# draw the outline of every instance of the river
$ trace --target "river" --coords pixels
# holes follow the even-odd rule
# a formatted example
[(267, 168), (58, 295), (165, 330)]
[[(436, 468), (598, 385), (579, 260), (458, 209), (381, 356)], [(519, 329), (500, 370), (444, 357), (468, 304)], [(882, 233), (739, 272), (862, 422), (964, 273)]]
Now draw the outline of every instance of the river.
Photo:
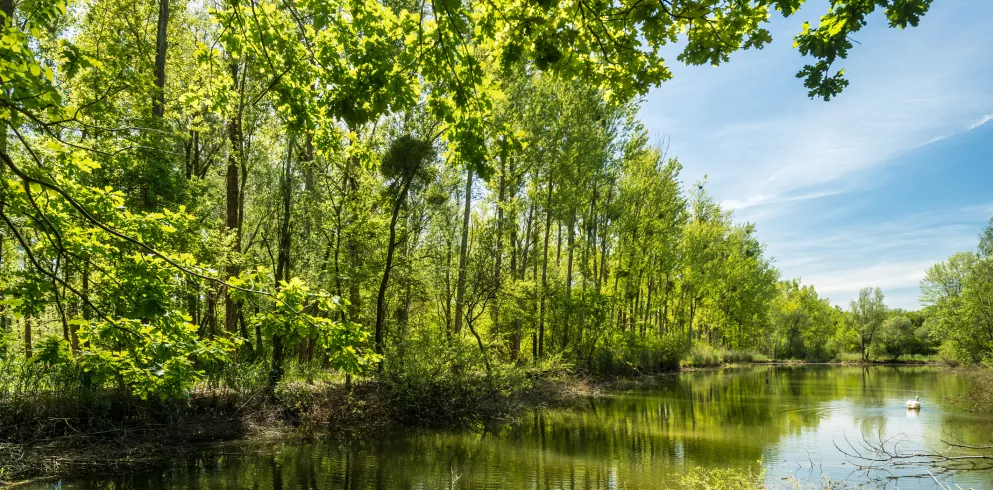
[[(47, 482), (33, 488), (112, 489), (238, 489), (374, 488), (378, 489), (445, 488), (581, 489), (594, 488), (643, 489), (678, 486), (679, 475), (689, 467), (718, 468), (764, 468), (768, 487), (786, 487), (792, 477), (807, 482), (830, 480), (889, 488), (938, 488), (928, 471), (943, 483), (964, 488), (993, 489), (993, 471), (944, 471), (924, 464), (900, 469), (876, 461), (877, 470), (861, 469), (837, 447), (873, 456), (860, 444), (899, 441), (899, 450), (948, 449), (942, 440), (988, 445), (993, 437), (993, 414), (966, 410), (971, 406), (959, 399), (972, 387), (970, 376), (936, 367), (763, 366), (737, 369), (688, 372), (636, 383), (566, 408), (543, 408), (524, 414), (518, 420), (485, 430), (451, 432), (419, 431), (351, 444), (331, 441), (227, 444), (215, 450), (186, 455), (163, 467), (93, 478)], [(919, 394), (923, 410), (907, 411), (905, 402)]]

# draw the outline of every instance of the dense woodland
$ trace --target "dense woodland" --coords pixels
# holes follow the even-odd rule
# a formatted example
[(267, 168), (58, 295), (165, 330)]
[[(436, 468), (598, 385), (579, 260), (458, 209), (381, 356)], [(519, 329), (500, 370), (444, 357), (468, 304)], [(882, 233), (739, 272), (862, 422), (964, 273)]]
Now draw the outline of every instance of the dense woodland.
[[(353, 375), (398, 383), (497, 378), (552, 369), (629, 374), (756, 357), (828, 360), (852, 351), (864, 360), (936, 353), (967, 363), (991, 362), (993, 349), (993, 231), (987, 230), (976, 253), (958, 254), (927, 272), (921, 313), (886, 310), (880, 291), (867, 289), (843, 311), (807, 285), (781, 277), (752, 224), (740, 223), (707, 192), (706, 182), (684, 182), (678, 158), (637, 121), (638, 96), (672, 76), (662, 48), (684, 64), (719, 64), (740, 49), (759, 48), (772, 39), (762, 25), (773, 15), (793, 15), (801, 1), (527, 2), (246, 0), (204, 1), (162, 0), (0, 0), (4, 32), (0, 44), (0, 152), (3, 179), (0, 191), (0, 362), (5, 393), (73, 387), (120, 390), (141, 397), (181, 397), (198, 387), (275, 388), (290, 375), (351, 383)], [(852, 5), (840, 1), (814, 28), (804, 23), (795, 45), (813, 61), (798, 74), (812, 97), (832, 98), (848, 85), (839, 66), (868, 15), (878, 7), (894, 27), (915, 26), (930, 1), (891, 1)]]

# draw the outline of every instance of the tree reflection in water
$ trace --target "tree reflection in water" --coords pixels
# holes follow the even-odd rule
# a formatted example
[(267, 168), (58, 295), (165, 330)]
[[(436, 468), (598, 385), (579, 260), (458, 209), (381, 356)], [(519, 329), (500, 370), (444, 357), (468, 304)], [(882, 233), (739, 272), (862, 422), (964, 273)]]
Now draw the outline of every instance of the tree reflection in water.
[[(103, 478), (65, 482), (63, 488), (273, 489), (518, 488), (542, 489), (617, 488), (657, 488), (678, 483), (679, 476), (687, 467), (724, 468), (756, 468), (761, 459), (770, 485), (780, 484), (785, 477), (848, 479), (852, 483), (862, 482), (865, 476), (834, 447), (838, 440), (901, 434), (924, 449), (950, 437), (972, 444), (987, 443), (993, 432), (993, 416), (966, 412), (948, 402), (971, 389), (969, 377), (932, 367), (788, 367), (778, 366), (684, 373), (635, 384), (570, 408), (533, 410), (513, 423), (469, 432), (416, 432), (351, 443), (318, 440), (313, 442), (247, 443), (183, 457), (167, 467)], [(945, 477), (965, 487), (993, 488), (993, 473), (966, 472)], [(921, 412), (907, 413), (904, 403), (910, 393), (925, 394), (929, 407)], [(884, 481), (884, 485), (920, 487), (922, 480)]]

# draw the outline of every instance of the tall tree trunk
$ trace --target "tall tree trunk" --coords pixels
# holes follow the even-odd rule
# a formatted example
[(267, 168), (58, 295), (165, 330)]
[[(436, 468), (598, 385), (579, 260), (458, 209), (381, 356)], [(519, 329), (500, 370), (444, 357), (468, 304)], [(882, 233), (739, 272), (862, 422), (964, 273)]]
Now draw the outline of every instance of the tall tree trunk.
[[(515, 279), (519, 281), (524, 281), (527, 269), (527, 259), (531, 244), (532, 226), (534, 215), (534, 204), (533, 201), (527, 216), (526, 221), (525, 238), (523, 247), (520, 251), (520, 263), (518, 268), (517, 260), (518, 254), (517, 249), (512, 256), (512, 273)], [(514, 323), (514, 341), (512, 347), (512, 358), (516, 361), (519, 355), (522, 338), (522, 320), (519, 313), (524, 310), (524, 298), (519, 294), (517, 300), (517, 307), (516, 317)], [(517, 220), (515, 219), (511, 231), (514, 235), (512, 238), (516, 248), (516, 240)]]
[[(287, 138), (287, 153), (283, 168), (282, 183), (282, 215), (280, 221), (279, 246), (277, 256), (277, 262), (275, 276), (278, 288), (282, 287), (281, 281), (288, 282), (290, 277), (290, 260), (291, 244), (290, 225), (292, 198), (292, 160), (295, 137), (291, 134)], [(272, 360), (269, 375), (269, 388), (273, 391), (285, 372), (283, 367), (285, 352), (282, 335), (274, 334), (272, 340), (273, 349)]]
[(188, 181), (195, 175), (200, 176), (200, 150), (199, 131), (191, 128), (190, 133), (190, 142), (187, 148), (185, 171), (185, 176)]
[(467, 167), (467, 174), (463, 223), (460, 250), (459, 266), (457, 284), (454, 326), (455, 334), (460, 334), (463, 322), (462, 313), (465, 290), (466, 273), (467, 251), (469, 231), (473, 174), (472, 169)]
[(25, 355), (25, 359), (29, 359), (33, 356), (32, 347), (32, 335), (31, 316), (24, 316), (24, 333)]
[[(601, 292), (601, 284), (606, 284), (608, 271), (608, 247), (609, 227), (610, 221), (607, 212), (612, 202), (613, 188), (608, 186), (606, 199), (603, 207), (604, 211), (603, 218), (603, 224), (599, 233), (603, 237), (600, 241), (601, 246), (600, 255), (600, 277), (597, 281), (597, 291)], [(616, 278), (615, 280), (615, 293), (616, 291)]]
[(159, 0), (159, 7), (156, 42), (156, 51), (154, 71), (155, 82), (155, 87), (153, 98), (152, 112), (154, 117), (162, 118), (164, 115), (164, 100), (165, 72), (167, 45), (167, 31), (169, 15), (169, 0)]
[(545, 210), (546, 215), (543, 258), (539, 315), (538, 352), (538, 358), (544, 357), (545, 316), (547, 289), (547, 270), (549, 250), (549, 245), (551, 221), (551, 205), (553, 186), (551, 179), (549, 179)]
[[(15, 23), (14, 19), (15, 7), (14, 0), (0, 0), (0, 10), (11, 25)], [(7, 123), (6, 119), (0, 119), (0, 152), (5, 153), (7, 152)], [(11, 89), (7, 87), (0, 87), (0, 90), (9, 97), (11, 93)], [(6, 27), (5, 26), (4, 22), (0, 21), (0, 28)], [(5, 171), (0, 173), (1, 176)]]
[(569, 219), (567, 234), (567, 267), (566, 290), (566, 299), (563, 330), (562, 348), (568, 347), (569, 342), (571, 313), (572, 309), (572, 300), (571, 296), (573, 277), (574, 251), (575, 239), (576, 210), (574, 206)]
[[(351, 270), (349, 286), (349, 300), (350, 306), (349, 311), (352, 322), (361, 322), (361, 295), (360, 284), (357, 278), (362, 259), (355, 234), (351, 233), (346, 241), (346, 249), (350, 264)], [(358, 159), (354, 157), (349, 159), (346, 168), (346, 186), (348, 190), (348, 194), (343, 201), (342, 206), (356, 194), (359, 188), (358, 180), (354, 173), (358, 171)], [(353, 210), (352, 214), (353, 222), (355, 213)]]
[[(230, 277), (238, 276), (240, 272), (237, 262), (237, 256), (240, 252), (241, 232), (240, 228), (241, 192), (240, 180), (241, 168), (240, 164), (242, 143), (241, 108), (228, 121), (227, 127), (228, 137), (230, 145), (226, 170), (226, 228), (229, 233), (234, 233), (234, 241), (232, 245), (232, 256), (226, 267), (226, 274)], [(225, 298), (225, 328), (232, 335), (237, 333), (241, 304), (233, 299), (224, 290)], [(230, 67), (234, 84), (238, 87), (239, 68), (237, 62), (232, 61)]]
[(671, 288), (671, 284), (668, 272), (665, 277), (664, 293), (663, 300), (663, 305), (659, 322), (659, 336), (661, 337), (665, 334), (668, 318), (669, 297)]
[(690, 300), (690, 310), (689, 314), (687, 331), (688, 333), (688, 344), (691, 348), (694, 338), (694, 319), (697, 301), (694, 295)]
[(649, 276), (649, 282), (647, 288), (647, 296), (643, 319), (643, 324), (641, 332), (643, 338), (646, 334), (647, 329), (649, 322), (649, 316), (652, 309), (652, 297), (654, 286), (654, 276)]
[[(519, 247), (517, 233), (517, 223), (515, 219), (512, 223), (510, 231), (511, 252), (510, 259), (510, 273), (512, 281), (516, 281), (518, 272), (518, 261), (517, 256), (519, 252)], [(513, 329), (510, 348), (510, 354), (511, 360), (515, 361), (519, 358), (521, 321), (519, 313), (515, 311), (513, 322)], [(522, 300), (518, 294), (517, 303), (519, 311), (522, 307)]]
[(494, 338), (499, 338), (500, 334), (500, 302), (499, 295), (501, 287), (501, 275), (503, 251), (503, 226), (504, 218), (503, 203), (505, 196), (506, 178), (505, 180), (506, 168), (506, 155), (502, 153), (500, 157), (501, 163), (496, 210), (497, 219), (495, 268), (494, 273), (494, 283), (496, 299), (493, 304), (493, 330), (492, 334)]
[(375, 347), (376, 353), (382, 355), (384, 351), (385, 298), (389, 282), (390, 273), (392, 268), (396, 245), (396, 227), (398, 220), (400, 210), (405, 200), (411, 182), (412, 176), (401, 184), (401, 188), (399, 193), (393, 206), (390, 224), (388, 246), (386, 260), (383, 274), (378, 291), (377, 302), (375, 328)]
[[(0, 306), (0, 337), (7, 335), (9, 326), (7, 311), (8, 307), (5, 305)], [(4, 247), (4, 234), (0, 231), (0, 272), (4, 269), (5, 264)], [(0, 123), (0, 130), (5, 131), (6, 129), (4, 123)], [(3, 203), (0, 201), (0, 212), (3, 212)], [(2, 295), (0, 295), (0, 299), (7, 299)], [(0, 147), (0, 151), (4, 150)], [(5, 0), (0, 0), (1, 1), (7, 1)]]

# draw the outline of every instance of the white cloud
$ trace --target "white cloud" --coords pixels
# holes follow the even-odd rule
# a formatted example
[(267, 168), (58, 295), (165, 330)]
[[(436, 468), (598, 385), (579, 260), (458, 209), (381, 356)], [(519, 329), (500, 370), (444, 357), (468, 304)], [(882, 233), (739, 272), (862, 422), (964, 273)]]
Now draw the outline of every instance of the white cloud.
[[(675, 67), (676, 79), (651, 94), (640, 112), (652, 131), (672, 135), (672, 152), (685, 164), (684, 177), (691, 182), (709, 174), (710, 190), (726, 203), (739, 209), (765, 204), (791, 205), (789, 196), (845, 192), (860, 186), (859, 173), (884, 164), (905, 152), (959, 133), (981, 114), (993, 112), (993, 58), (986, 56), (985, 47), (993, 43), (993, 35), (984, 22), (961, 22), (963, 11), (975, 19), (974, 5), (949, 3), (934, 6), (921, 26), (908, 30), (887, 29), (884, 18), (877, 16), (859, 36), (860, 43), (843, 64), (852, 83), (840, 97), (828, 102), (810, 100), (800, 82), (789, 75), (805, 63), (788, 42), (806, 11), (794, 18), (772, 23), (775, 42), (764, 50), (741, 53), (730, 63), (720, 67)], [(986, 6), (979, 9), (993, 14), (993, 8)]]
[(812, 284), (821, 293), (829, 297), (833, 304), (844, 306), (859, 293), (861, 287), (880, 287), (887, 295), (887, 305), (908, 309), (917, 309), (917, 287), (927, 268), (956, 252), (974, 249), (979, 228), (993, 205), (982, 205), (962, 208), (913, 214), (902, 219), (879, 223), (867, 223), (819, 233), (801, 231), (780, 234), (769, 243), (769, 252), (783, 259), (777, 262), (786, 277), (800, 277), (805, 284)]
[(764, 195), (754, 196), (745, 201), (727, 200), (721, 202), (722, 207), (739, 211), (754, 207), (775, 204), (790, 203), (833, 196), (842, 193), (838, 189), (831, 191), (813, 192), (794, 195), (775, 196), (773, 195)]
[(972, 130), (977, 128), (985, 124), (991, 120), (993, 120), (993, 113), (989, 113), (984, 115), (978, 120), (968, 125), (967, 128), (968, 130)]
[(840, 303), (846, 295), (850, 297), (852, 292), (856, 292), (863, 287), (878, 287), (884, 290), (916, 286), (924, 276), (925, 272), (935, 262), (928, 260), (904, 262), (884, 262), (865, 267), (857, 267), (802, 278), (804, 283), (813, 284), (818, 291), (831, 297), (835, 303)]
[[(843, 63), (851, 83), (842, 96), (829, 102), (809, 100), (801, 83), (790, 76), (805, 62), (788, 43), (804, 18), (816, 18), (821, 12), (803, 11), (795, 18), (774, 21), (771, 29), (777, 41), (763, 50), (743, 53), (722, 67), (675, 67), (676, 79), (650, 94), (640, 113), (651, 133), (671, 135), (670, 153), (684, 164), (683, 179), (691, 182), (709, 175), (708, 190), (727, 207), (736, 208), (736, 219), (756, 222), (760, 235), (786, 277), (800, 277), (843, 306), (862, 286), (882, 286), (892, 307), (917, 308), (916, 286), (927, 267), (957, 251), (974, 248), (978, 224), (987, 221), (993, 204), (977, 204), (971, 209), (941, 209), (906, 217), (900, 198), (872, 200), (870, 189), (885, 188), (888, 182), (875, 180), (884, 165), (898, 165), (900, 155), (977, 127), (993, 119), (993, 60), (986, 52), (993, 41), (987, 20), (993, 13), (993, 3), (947, 2), (934, 5), (920, 26), (907, 30), (889, 29), (880, 14), (857, 36), (860, 43)], [(926, 193), (906, 196), (915, 203), (928, 202)]]

